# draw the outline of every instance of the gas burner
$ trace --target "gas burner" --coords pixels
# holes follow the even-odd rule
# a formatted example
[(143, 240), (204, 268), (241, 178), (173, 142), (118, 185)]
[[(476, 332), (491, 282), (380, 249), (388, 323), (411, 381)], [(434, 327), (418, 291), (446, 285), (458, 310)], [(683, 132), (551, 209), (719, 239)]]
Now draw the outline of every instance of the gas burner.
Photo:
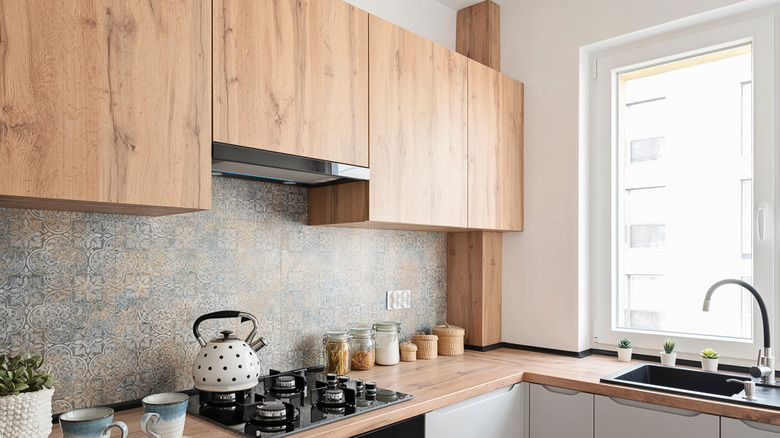
[(199, 398), (200, 405), (199, 412), (203, 416), (218, 422), (231, 425), (241, 424), (243, 421), (243, 406), (254, 402), (254, 394), (253, 389), (240, 391), (223, 393), (219, 392), (215, 392), (199, 391)]
[(298, 407), (303, 406), (307, 387), (305, 370), (298, 370), (291, 372), (282, 373), (277, 371), (271, 370), (271, 374), (263, 378), (263, 386), (265, 389), (265, 394), (279, 400), (290, 403)]
[(257, 406), (255, 415), (252, 419), (263, 423), (286, 422), (287, 418), (287, 411), (283, 402), (279, 401), (269, 401)]
[(298, 421), (299, 417), (299, 410), (291, 404), (277, 400), (271, 399), (264, 399), (263, 401), (246, 407), (245, 412), (246, 426), (245, 424), (244, 432), (255, 437), (259, 437), (261, 433), (289, 432), (299, 425)]
[(236, 394), (232, 392), (230, 393), (212, 393), (211, 400), (207, 403), (212, 406), (217, 406), (236, 405)]
[(271, 391), (280, 392), (292, 392), (297, 391), (294, 376), (285, 375), (277, 377), (274, 381), (274, 384)]
[(320, 404), (325, 406), (332, 407), (342, 406), (345, 404), (344, 395), (344, 391), (340, 389), (326, 389), (324, 395), (324, 399), (320, 401)]

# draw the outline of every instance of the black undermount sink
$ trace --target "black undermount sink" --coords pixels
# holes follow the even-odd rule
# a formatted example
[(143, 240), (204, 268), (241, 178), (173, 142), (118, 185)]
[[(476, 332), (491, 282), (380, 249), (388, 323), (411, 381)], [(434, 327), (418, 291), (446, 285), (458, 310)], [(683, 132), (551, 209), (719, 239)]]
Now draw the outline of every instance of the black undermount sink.
[(750, 376), (719, 372), (711, 372), (694, 369), (671, 367), (646, 363), (641, 363), (622, 370), (600, 379), (601, 382), (671, 393), (708, 399), (776, 409), (780, 409), (780, 388), (774, 386), (757, 383), (755, 392), (756, 400), (744, 400), (744, 384), (725, 381), (729, 379), (735, 379), (743, 381), (751, 380)]

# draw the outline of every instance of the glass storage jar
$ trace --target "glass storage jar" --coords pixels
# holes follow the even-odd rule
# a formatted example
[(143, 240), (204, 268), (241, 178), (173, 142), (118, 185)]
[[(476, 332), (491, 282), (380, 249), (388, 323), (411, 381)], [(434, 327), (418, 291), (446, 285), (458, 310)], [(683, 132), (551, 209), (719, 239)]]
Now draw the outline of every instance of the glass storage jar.
[(367, 327), (355, 327), (350, 329), (349, 333), (351, 337), (350, 343), (351, 353), (351, 369), (357, 371), (364, 370), (368, 370), (373, 367), (375, 359), (375, 338), (373, 330)]
[(400, 358), (400, 350), (399, 341), (400, 323), (394, 322), (387, 321), (383, 322), (377, 322), (374, 326), (376, 333), (376, 353), (375, 362), (380, 365), (394, 365), (398, 363)]
[(323, 336), (323, 352), (324, 372), (342, 375), (349, 373), (350, 369), (350, 348), (349, 341), (350, 335), (345, 331), (327, 331)]

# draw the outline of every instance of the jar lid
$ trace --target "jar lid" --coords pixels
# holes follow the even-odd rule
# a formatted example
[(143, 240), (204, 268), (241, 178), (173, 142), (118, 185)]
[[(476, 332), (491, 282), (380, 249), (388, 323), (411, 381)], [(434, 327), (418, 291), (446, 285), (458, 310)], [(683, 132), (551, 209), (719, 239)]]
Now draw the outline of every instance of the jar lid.
[(334, 330), (332, 331), (326, 331), (324, 335), (324, 337), (330, 340), (347, 340), (349, 336), (347, 332), (342, 330)]
[(368, 327), (354, 327), (349, 329), (349, 334), (355, 337), (366, 338), (371, 336), (372, 332), (372, 329)]
[(416, 352), (418, 349), (417, 345), (416, 345), (410, 341), (401, 344), (400, 347), (401, 351)]
[(432, 328), (433, 333), (445, 336), (460, 336), (465, 335), (465, 329), (463, 328), (452, 325), (446, 324), (436, 326)]
[(376, 330), (383, 331), (396, 331), (400, 329), (400, 323), (396, 322), (388, 321), (382, 321), (384, 322), (379, 322), (375, 323)]

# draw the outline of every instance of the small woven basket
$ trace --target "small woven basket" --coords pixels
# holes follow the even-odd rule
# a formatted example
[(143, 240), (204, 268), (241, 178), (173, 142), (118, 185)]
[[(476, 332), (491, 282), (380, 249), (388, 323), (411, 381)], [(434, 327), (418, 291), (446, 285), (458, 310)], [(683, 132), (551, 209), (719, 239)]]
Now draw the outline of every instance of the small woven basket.
[(449, 356), (462, 355), (464, 352), (464, 345), (465, 329), (444, 323), (444, 325), (440, 325), (433, 327), (432, 332), (439, 337), (438, 348), (438, 354), (445, 356)]
[(405, 362), (409, 362), (416, 361), (417, 357), (417, 352), (418, 348), (415, 344), (410, 341), (405, 342), (400, 345), (400, 360)]
[(434, 359), (437, 357), (438, 345), (438, 336), (436, 335), (417, 334), (412, 336), (412, 342), (418, 347), (417, 358), (424, 360)]

